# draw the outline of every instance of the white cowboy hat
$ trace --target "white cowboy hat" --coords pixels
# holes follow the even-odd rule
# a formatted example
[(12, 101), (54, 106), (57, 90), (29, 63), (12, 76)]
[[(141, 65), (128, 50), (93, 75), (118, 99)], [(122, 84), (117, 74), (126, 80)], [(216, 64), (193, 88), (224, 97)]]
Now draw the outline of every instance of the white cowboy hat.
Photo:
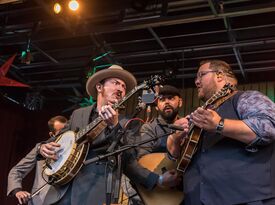
[(116, 65), (113, 65), (108, 68), (97, 72), (90, 77), (89, 78), (86, 83), (86, 89), (87, 93), (95, 99), (97, 98), (97, 95), (96, 84), (100, 82), (105, 79), (110, 78), (118, 78), (126, 83), (126, 93), (133, 89), (137, 84), (136, 78), (129, 72), (125, 70), (120, 66)]

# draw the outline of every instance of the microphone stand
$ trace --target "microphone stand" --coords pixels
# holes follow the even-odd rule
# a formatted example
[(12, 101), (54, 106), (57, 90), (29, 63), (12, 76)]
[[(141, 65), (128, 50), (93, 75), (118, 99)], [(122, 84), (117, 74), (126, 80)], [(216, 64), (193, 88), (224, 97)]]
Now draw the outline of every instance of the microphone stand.
[[(97, 155), (97, 156), (83, 162), (84, 165), (88, 165), (92, 163), (95, 163), (101, 160), (108, 158), (108, 165), (110, 162), (111, 166), (116, 164), (115, 159), (117, 158), (114, 156), (118, 156), (122, 153), (130, 149), (132, 149), (140, 146), (141, 145), (157, 140), (160, 138), (167, 136), (176, 132), (172, 129), (171, 132), (149, 139), (141, 141), (141, 142), (130, 145), (126, 145), (122, 146), (115, 150), (111, 152), (107, 153), (103, 155)], [(106, 200), (106, 205), (111, 205), (112, 185), (112, 173), (108, 173), (107, 181)], [(119, 173), (118, 178), (116, 179), (114, 195), (115, 202), (118, 202), (119, 197), (119, 193), (121, 173)], [(119, 172), (121, 172), (121, 155), (118, 159), (118, 168)]]
[[(111, 172), (109, 174), (108, 172), (107, 180), (106, 201), (106, 205), (111, 205), (112, 186), (113, 178), (113, 172), (115, 167), (117, 167), (118, 171), (121, 172), (121, 158), (120, 154), (130, 149), (131, 149), (135, 148), (152, 141), (158, 140), (158, 139), (169, 135), (175, 133), (175, 131), (171, 129), (171, 132), (149, 139), (141, 141), (141, 142), (130, 145), (126, 145), (122, 146), (115, 150), (102, 155), (97, 155), (97, 156), (83, 162), (84, 165), (88, 165), (92, 163), (95, 163), (104, 159), (108, 158), (108, 164), (111, 168)], [(118, 173), (117, 178), (115, 184), (114, 198), (117, 202), (119, 198), (119, 192), (121, 173)], [(118, 160), (116, 162), (116, 156), (118, 156)], [(123, 136), (122, 133), (121, 136)]]
[[(110, 205), (112, 200), (112, 196), (113, 190), (112, 192), (113, 184), (113, 175), (116, 174), (114, 189), (114, 201), (117, 202), (119, 198), (120, 177), (121, 173), (121, 157), (118, 153), (118, 155), (113, 155), (107, 156), (108, 160), (107, 163), (108, 167), (110, 170), (107, 175), (106, 188), (106, 205)], [(106, 152), (108, 153), (112, 153), (124, 135), (126, 131), (122, 128), (118, 130), (118, 134), (115, 139), (108, 148)], [(117, 170), (117, 173), (115, 173), (115, 170)]]
[(130, 145), (126, 145), (122, 146), (118, 149), (112, 152), (104, 154), (105, 155), (97, 155), (97, 156), (83, 162), (84, 165), (88, 165), (92, 163), (95, 163), (101, 160), (108, 158), (108, 157), (117, 155), (130, 149), (138, 147), (141, 145), (145, 144), (149, 142), (151, 142), (163, 137), (168, 136), (174, 133), (175, 131), (173, 130), (169, 133), (167, 133), (150, 139), (144, 140), (140, 142)]
[[(107, 165), (109, 169), (107, 174), (106, 187), (106, 205), (111, 205), (112, 199), (112, 193), (113, 195), (113, 201), (117, 203), (119, 199), (120, 184), (121, 178), (121, 155), (120, 153), (116, 154), (112, 154), (125, 134), (127, 130), (127, 129), (120, 128), (117, 133), (118, 133), (115, 138), (115, 139), (108, 148), (106, 152), (107, 153), (105, 158), (108, 158)], [(144, 102), (143, 104), (139, 98), (139, 102), (136, 108), (135, 112), (132, 116), (132, 118), (135, 118), (144, 107)], [(85, 165), (89, 164), (84, 162), (83, 164)], [(114, 175), (115, 173), (116, 177), (114, 178), (113, 174)], [(115, 182), (113, 187), (113, 181)], [(114, 191), (111, 190), (114, 188)], [(107, 154), (109, 153), (110, 155)]]

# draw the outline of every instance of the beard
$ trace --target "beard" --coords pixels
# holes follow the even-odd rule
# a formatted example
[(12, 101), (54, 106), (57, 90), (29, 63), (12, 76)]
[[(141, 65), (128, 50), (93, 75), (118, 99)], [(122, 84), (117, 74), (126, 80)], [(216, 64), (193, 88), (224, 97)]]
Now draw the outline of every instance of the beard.
[(106, 91), (105, 88), (103, 88), (102, 93), (103, 99), (104, 97), (104, 103), (102, 104), (106, 105), (108, 104), (112, 105), (116, 103), (117, 103), (122, 100), (123, 97), (121, 92), (118, 91), (116, 92), (111, 93)]
[[(159, 113), (162, 117), (167, 123), (171, 123), (174, 122), (175, 119), (178, 114), (179, 110), (179, 107), (175, 108), (174, 108), (170, 106), (166, 106), (163, 110), (159, 110)], [(168, 108), (172, 110), (172, 112), (165, 112), (165, 109)]]
[(204, 102), (205, 102), (209, 99), (215, 94), (217, 90), (217, 86), (215, 85), (208, 85), (210, 86), (199, 88), (201, 89), (199, 93), (198, 94), (198, 98)]

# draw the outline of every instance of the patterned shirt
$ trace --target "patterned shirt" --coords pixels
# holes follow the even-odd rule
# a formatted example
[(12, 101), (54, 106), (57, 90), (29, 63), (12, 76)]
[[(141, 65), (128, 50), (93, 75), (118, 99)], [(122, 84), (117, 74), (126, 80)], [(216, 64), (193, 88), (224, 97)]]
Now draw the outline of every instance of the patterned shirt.
[(245, 91), (239, 98), (237, 107), (237, 111), (241, 120), (257, 135), (256, 139), (251, 143), (247, 146), (247, 150), (252, 152), (257, 151), (257, 145), (266, 145), (273, 142), (275, 139), (275, 104), (268, 97), (257, 91)]

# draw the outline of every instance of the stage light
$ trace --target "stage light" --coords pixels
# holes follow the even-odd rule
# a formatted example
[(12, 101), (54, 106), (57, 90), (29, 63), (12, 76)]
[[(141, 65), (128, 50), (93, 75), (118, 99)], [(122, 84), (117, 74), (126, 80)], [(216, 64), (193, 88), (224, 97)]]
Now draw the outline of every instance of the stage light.
[(78, 10), (79, 6), (79, 2), (78, 4), (77, 0), (71, 0), (68, 5), (69, 6), (69, 10), (70, 8), (73, 12), (74, 11)]
[(21, 63), (30, 64), (32, 60), (32, 56), (30, 51), (28, 48), (26, 51), (22, 51), (21, 56)]
[(27, 43), (27, 47), (25, 51), (24, 49), (21, 53), (21, 63), (30, 64), (33, 58), (32, 57), (31, 51), (30, 49), (31, 43), (31, 39), (29, 38)]
[(53, 8), (55, 13), (58, 14), (61, 12), (62, 8), (60, 4), (59, 3), (55, 3)]

